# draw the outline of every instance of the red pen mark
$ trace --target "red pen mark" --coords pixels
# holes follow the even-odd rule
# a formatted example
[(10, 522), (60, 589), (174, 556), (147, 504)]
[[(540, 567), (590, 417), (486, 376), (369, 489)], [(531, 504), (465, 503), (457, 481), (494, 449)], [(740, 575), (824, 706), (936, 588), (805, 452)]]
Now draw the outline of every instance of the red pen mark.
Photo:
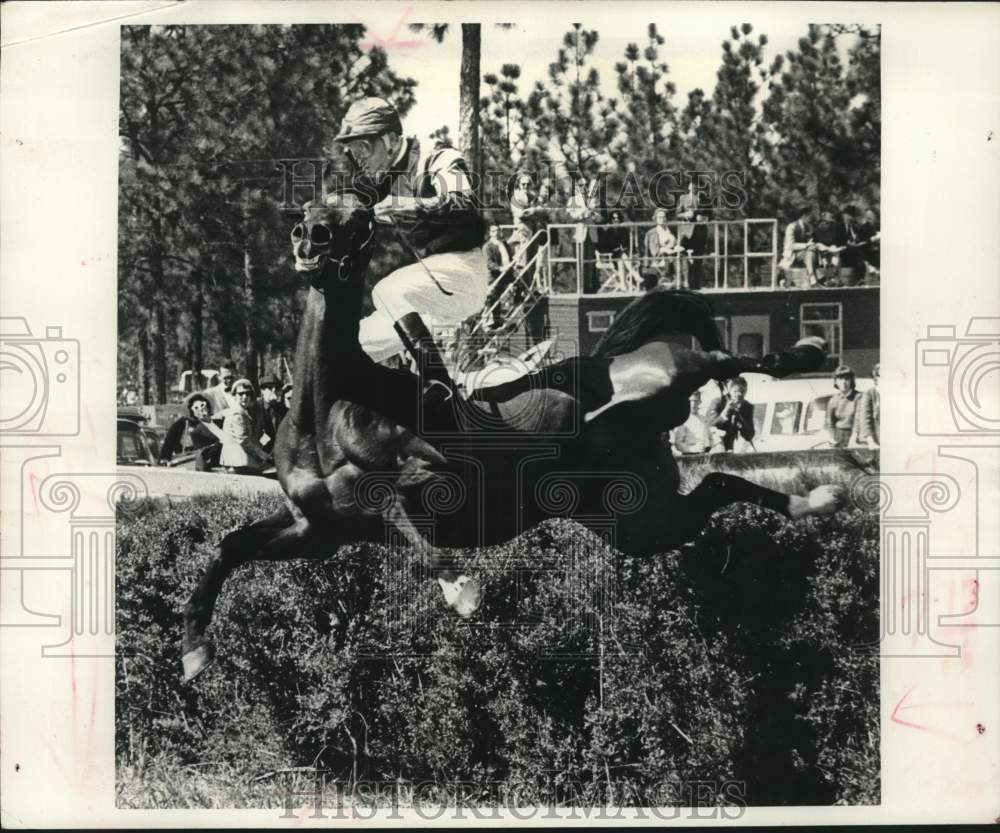
[(35, 473), (32, 471), (29, 475), (29, 480), (32, 497), (32, 500), (34, 508), (34, 513), (37, 515), (39, 511), (37, 493), (37, 484), (39, 479)]
[(400, 17), (391, 33), (384, 39), (371, 32), (369, 26), (369, 33), (373, 39), (359, 43), (359, 48), (365, 53), (376, 46), (387, 52), (393, 49), (399, 49), (414, 48), (423, 46), (424, 42), (420, 40), (397, 40), (397, 35), (412, 11), (412, 7), (408, 7)]
[(922, 731), (926, 731), (928, 727), (904, 720), (897, 715), (904, 708), (903, 704), (913, 690), (917, 686), (913, 686), (908, 690), (898, 702), (892, 712), (891, 717), (892, 721), (903, 725), (918, 729)]
[(970, 579), (962, 582), (968, 586), (968, 594), (969, 605), (967, 612), (975, 611), (978, 607), (978, 596), (979, 584), (978, 579)]

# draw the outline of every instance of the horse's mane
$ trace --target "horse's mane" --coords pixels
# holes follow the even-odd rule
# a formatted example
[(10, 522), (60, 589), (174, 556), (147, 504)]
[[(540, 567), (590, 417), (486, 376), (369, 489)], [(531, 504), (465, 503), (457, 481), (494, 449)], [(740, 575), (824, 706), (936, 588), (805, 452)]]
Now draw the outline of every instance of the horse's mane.
[(592, 355), (598, 357), (609, 357), (634, 351), (642, 345), (668, 333), (685, 333), (696, 337), (704, 350), (723, 350), (713, 318), (713, 308), (710, 301), (703, 295), (689, 290), (657, 288), (636, 299), (617, 315), (594, 349)]

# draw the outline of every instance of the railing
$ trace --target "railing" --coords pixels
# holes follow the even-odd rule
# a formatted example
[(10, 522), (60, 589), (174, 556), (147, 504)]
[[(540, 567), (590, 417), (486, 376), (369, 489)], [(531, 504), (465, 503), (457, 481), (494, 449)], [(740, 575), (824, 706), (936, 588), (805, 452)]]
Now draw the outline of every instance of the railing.
[[(510, 340), (543, 296), (552, 290), (546, 279), (547, 271), (544, 267), (548, 249), (545, 230), (539, 230), (511, 255), (509, 264), (489, 286), (487, 301), (475, 322), (461, 336), (461, 345), (457, 344), (452, 360), (453, 369), (462, 372), (487, 361), (498, 352), (501, 344)], [(493, 323), (500, 310), (505, 310), (502, 323), (498, 326)], [(501, 291), (497, 292), (497, 286), (506, 281)]]
[[(707, 290), (779, 288), (777, 220), (772, 219), (746, 219), (737, 221), (671, 222), (666, 224), (677, 245), (676, 250), (666, 255), (649, 256), (644, 240), (654, 223), (625, 223), (614, 225), (551, 224), (547, 227), (550, 237), (547, 280), (554, 294), (593, 294), (601, 292), (632, 292), (656, 283)], [(615, 252), (602, 251), (602, 234), (618, 231), (619, 243)], [(696, 234), (702, 238), (696, 248), (691, 245)], [(623, 245), (625, 236), (627, 232), (627, 247)]]
[[(547, 225), (548, 249), (541, 275), (536, 276), (537, 288), (547, 294), (571, 294), (634, 293), (658, 284), (711, 291), (754, 290), (766, 291), (809, 286), (810, 282), (803, 269), (795, 268), (784, 270), (779, 266), (780, 257), (777, 219), (748, 218), (728, 221), (671, 221), (666, 224), (678, 246), (671, 254), (652, 257), (647, 253), (646, 236), (654, 223), (591, 224), (557, 223)], [(867, 267), (863, 279), (866, 284), (874, 284), (878, 280), (876, 271)], [(844, 285), (835, 278), (825, 285)], [(855, 276), (846, 281), (853, 285), (860, 279)], [(500, 226), (504, 236), (512, 226)], [(613, 241), (615, 251), (608, 251), (610, 237)]]

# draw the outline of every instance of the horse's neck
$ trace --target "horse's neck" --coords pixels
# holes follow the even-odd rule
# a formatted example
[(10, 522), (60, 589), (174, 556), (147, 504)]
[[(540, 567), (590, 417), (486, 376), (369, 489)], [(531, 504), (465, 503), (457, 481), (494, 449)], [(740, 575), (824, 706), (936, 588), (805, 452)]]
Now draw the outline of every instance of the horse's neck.
[(338, 398), (339, 390), (363, 353), (358, 340), (361, 299), (361, 290), (346, 286), (336, 297), (329, 298), (314, 288), (310, 288), (304, 318), (297, 345), (294, 378), (293, 416), (295, 424), (301, 429), (311, 426), (321, 428), (332, 405)]

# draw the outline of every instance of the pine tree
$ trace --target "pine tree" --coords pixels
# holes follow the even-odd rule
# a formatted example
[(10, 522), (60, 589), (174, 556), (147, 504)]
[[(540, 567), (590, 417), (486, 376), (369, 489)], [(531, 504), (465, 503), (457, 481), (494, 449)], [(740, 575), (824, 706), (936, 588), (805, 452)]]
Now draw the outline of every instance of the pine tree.
[[(763, 109), (774, 133), (770, 148), (770, 175), (773, 185), (772, 210), (787, 217), (786, 205), (795, 198), (803, 199), (816, 208), (836, 207), (841, 201), (857, 199), (858, 184), (874, 176), (877, 184), (877, 168), (873, 173), (872, 145), (877, 152), (878, 144), (869, 138), (867, 146), (855, 140), (851, 105), (852, 95), (837, 45), (838, 30), (829, 26), (810, 25), (806, 36), (799, 40), (798, 49), (787, 53), (784, 61), (776, 61), (781, 81), (773, 86)], [(866, 80), (866, 92), (871, 93), (870, 80)], [(877, 109), (879, 100), (867, 100)]]
[[(752, 24), (744, 23), (730, 28), (730, 38), (722, 42), (722, 61), (711, 98), (706, 98), (700, 89), (689, 93), (688, 103), (681, 115), (674, 145), (678, 161), (684, 170), (711, 172), (719, 189), (714, 195), (720, 217), (756, 216), (761, 210), (766, 183), (764, 148), (767, 140), (766, 122), (761, 118), (759, 98), (770, 82), (774, 70), (765, 66), (763, 50), (767, 43), (766, 34), (754, 38)], [(720, 201), (723, 177), (741, 177), (746, 198), (742, 203)]]
[(619, 132), (613, 151), (620, 173), (632, 168), (646, 181), (671, 163), (668, 147), (669, 136), (673, 131), (677, 113), (672, 99), (676, 91), (675, 85), (668, 80), (669, 66), (660, 60), (659, 49), (666, 42), (654, 23), (648, 25), (646, 46), (642, 49), (635, 43), (629, 43), (626, 48), (623, 61), (615, 64), (618, 81), (619, 98), (617, 107)]
[(618, 131), (614, 99), (606, 99), (601, 92), (599, 74), (588, 62), (598, 41), (598, 31), (582, 29), (581, 24), (574, 24), (573, 29), (566, 33), (556, 59), (549, 67), (549, 84), (538, 82), (528, 98), (524, 110), (524, 118), (529, 138), (524, 153), (526, 168), (545, 171), (550, 160), (560, 174), (579, 172), (592, 177), (615, 163), (608, 150)]
[(414, 81), (395, 77), (380, 49), (363, 53), (358, 46), (363, 26), (180, 26), (176, 27), (126, 27), (123, 31), (121, 117), (119, 314), (122, 339), (140, 341), (132, 360), (151, 352), (156, 401), (166, 401), (167, 340), (175, 345), (181, 367), (207, 349), (222, 359), (234, 348), (244, 373), (255, 379), (268, 352), (290, 352), (294, 336), (295, 296), (301, 285), (288, 266), (288, 217), (281, 213), (283, 183), (274, 159), (325, 159), (347, 105), (362, 94), (387, 96), (404, 115), (414, 101)]

